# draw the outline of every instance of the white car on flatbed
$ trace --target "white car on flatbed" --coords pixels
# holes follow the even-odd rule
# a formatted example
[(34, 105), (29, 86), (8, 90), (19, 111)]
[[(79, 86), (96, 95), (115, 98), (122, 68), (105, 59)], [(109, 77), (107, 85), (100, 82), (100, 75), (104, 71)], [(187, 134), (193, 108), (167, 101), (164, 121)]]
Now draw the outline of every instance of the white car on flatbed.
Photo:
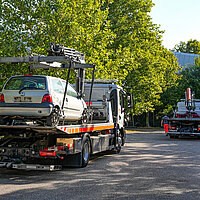
[(81, 120), (86, 105), (83, 99), (79, 97), (77, 93), (72, 86), (68, 83), (67, 89), (67, 93), (65, 98), (62, 112), (60, 112), (62, 107), (65, 88), (66, 84), (65, 80), (59, 78), (41, 75), (23, 75), (19, 76), (14, 76), (9, 79), (4, 86), (0, 95), (0, 113), (1, 123), (5, 123), (14, 119), (30, 119), (46, 125), (52, 125), (55, 121), (58, 115), (66, 121), (76, 121)]

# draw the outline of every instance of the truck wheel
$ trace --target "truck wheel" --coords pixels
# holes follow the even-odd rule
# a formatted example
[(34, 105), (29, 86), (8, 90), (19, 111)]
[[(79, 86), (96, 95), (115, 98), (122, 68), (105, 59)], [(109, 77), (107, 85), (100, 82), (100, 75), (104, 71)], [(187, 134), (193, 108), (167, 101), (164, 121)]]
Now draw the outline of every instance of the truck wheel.
[(123, 145), (123, 138), (119, 130), (117, 130), (117, 139), (115, 148), (111, 150), (111, 153), (116, 154), (120, 153), (121, 149), (121, 148)]
[(120, 154), (121, 149), (121, 145), (119, 144), (117, 144), (115, 152), (118, 154), (119, 152)]
[(5, 120), (1, 115), (0, 118), (0, 125), (11, 125), (13, 121), (13, 120), (9, 118), (5, 118)]
[(126, 137), (126, 133), (124, 129), (122, 128), (121, 127), (120, 134), (120, 135), (122, 142), (121, 146), (124, 146)]
[(4, 118), (0, 116), (0, 125), (5, 125), (6, 123), (7, 122), (3, 119)]
[(82, 167), (86, 167), (89, 161), (90, 157), (91, 149), (90, 140), (88, 136), (86, 136), (83, 140), (82, 151), (81, 156), (82, 154), (81, 160), (82, 158)]

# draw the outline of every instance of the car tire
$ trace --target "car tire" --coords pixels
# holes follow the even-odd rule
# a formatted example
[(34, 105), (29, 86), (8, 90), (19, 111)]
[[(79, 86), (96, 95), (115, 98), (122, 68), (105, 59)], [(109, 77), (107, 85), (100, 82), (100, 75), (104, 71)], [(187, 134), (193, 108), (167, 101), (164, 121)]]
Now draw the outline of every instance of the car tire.
[(59, 114), (59, 110), (57, 107), (46, 119), (46, 125), (49, 126), (55, 126), (58, 122), (59, 118), (58, 120)]

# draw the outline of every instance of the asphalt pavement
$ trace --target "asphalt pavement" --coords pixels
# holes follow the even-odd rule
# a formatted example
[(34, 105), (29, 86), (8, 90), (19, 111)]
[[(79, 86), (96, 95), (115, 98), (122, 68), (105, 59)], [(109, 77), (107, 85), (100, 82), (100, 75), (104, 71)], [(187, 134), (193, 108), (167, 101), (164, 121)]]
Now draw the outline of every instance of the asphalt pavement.
[(61, 171), (52, 172), (30, 171), (21, 171), (4, 169), (0, 169), (0, 200), (30, 200), (35, 199), (44, 200), (55, 199), (63, 200), (67, 199), (76, 200), (110, 200), (114, 199), (119, 200), (129, 199), (144, 200), (182, 199), (191, 200), (200, 199), (200, 140), (194, 139), (171, 139), (165, 136), (163, 130), (143, 129), (145, 130), (128, 131), (127, 138), (127, 143), (119, 154), (101, 154), (94, 157), (86, 168), (66, 168)]

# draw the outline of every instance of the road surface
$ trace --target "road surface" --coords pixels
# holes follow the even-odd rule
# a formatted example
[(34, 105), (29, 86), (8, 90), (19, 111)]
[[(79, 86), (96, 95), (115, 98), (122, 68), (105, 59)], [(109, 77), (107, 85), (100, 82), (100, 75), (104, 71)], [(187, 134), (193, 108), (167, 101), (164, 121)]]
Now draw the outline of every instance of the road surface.
[(200, 199), (200, 140), (192, 139), (171, 139), (165, 136), (163, 131), (157, 130), (148, 130), (150, 131), (129, 132), (127, 136), (127, 142), (120, 154), (107, 155), (109, 154), (100, 155), (92, 159), (86, 168), (68, 168), (61, 171), (52, 172), (28, 171), (30, 172), (0, 169), (0, 200), (28, 200), (37, 199), (44, 200), (55, 199), (63, 200), (67, 199), (76, 200), (116, 200), (121, 199), (145, 200), (150, 199), (154, 200), (173, 199), (184, 199), (189, 200)]

